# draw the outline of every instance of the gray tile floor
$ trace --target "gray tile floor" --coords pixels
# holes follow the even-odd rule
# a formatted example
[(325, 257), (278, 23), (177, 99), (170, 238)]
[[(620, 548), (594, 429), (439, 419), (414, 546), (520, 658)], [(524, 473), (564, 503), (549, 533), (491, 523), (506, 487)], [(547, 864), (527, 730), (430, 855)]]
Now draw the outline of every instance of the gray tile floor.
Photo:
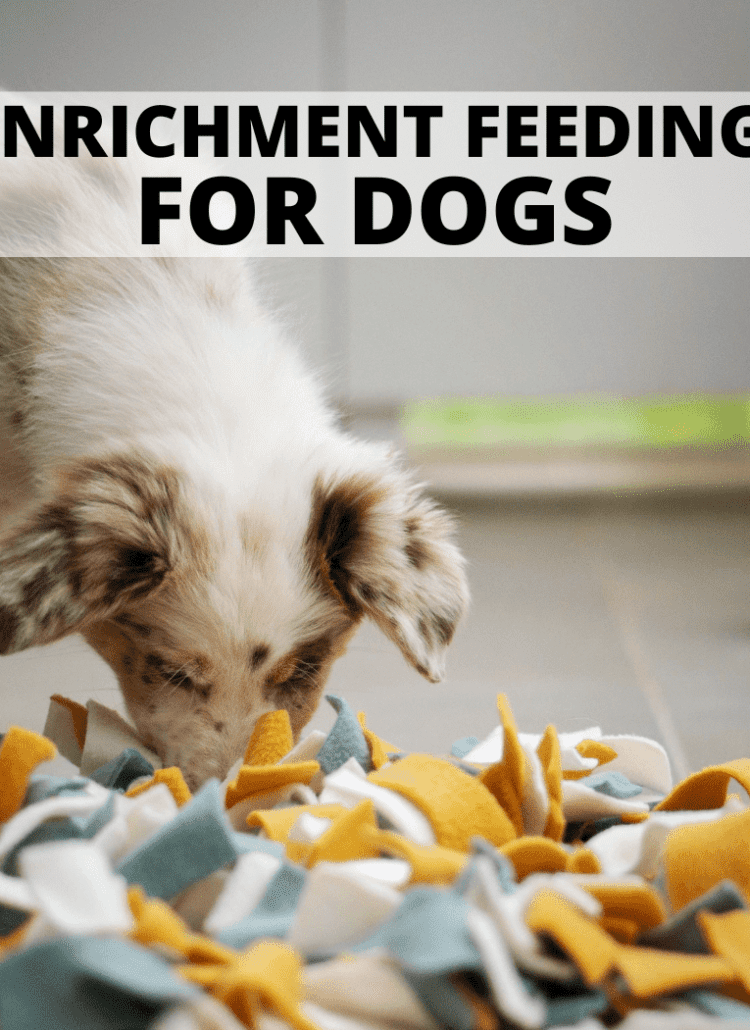
[(366, 709), (372, 724), (398, 744), (433, 750), (446, 749), (456, 737), (473, 734), (481, 737), (495, 722), (494, 697), (499, 690), (508, 694), (520, 729), (540, 732), (550, 721), (563, 731), (599, 724), (607, 732), (640, 734), (656, 738), (667, 746), (677, 778), (706, 765), (750, 754), (750, 578), (748, 574), (747, 497), (715, 495), (706, 497), (515, 502), (508, 500), (454, 501), (462, 544), (469, 560), (473, 606), (451, 649), (447, 682), (431, 688), (403, 667), (395, 650), (365, 628), (335, 671), (332, 686)]
[[(689, 499), (666, 496), (649, 499), (526, 501), (492, 499), (451, 501), (460, 525), (460, 539), (469, 561), (473, 600), (471, 612), (452, 645), (446, 682), (433, 687), (408, 668), (395, 648), (372, 627), (364, 625), (334, 670), (328, 688), (367, 713), (369, 725), (389, 741), (412, 750), (446, 751), (459, 736), (486, 734), (496, 723), (495, 695), (501, 690), (509, 696), (520, 729), (540, 732), (550, 721), (563, 731), (599, 724), (607, 732), (639, 733), (661, 740), (669, 750), (676, 775), (750, 753), (750, 586), (747, 497), (718, 495)], [(83, 702), (90, 697), (120, 709), (115, 677), (80, 638), (76, 638), (0, 660), (0, 727), (16, 724), (42, 730), (50, 693), (59, 692)], [(311, 725), (326, 729), (334, 717), (326, 704)]]

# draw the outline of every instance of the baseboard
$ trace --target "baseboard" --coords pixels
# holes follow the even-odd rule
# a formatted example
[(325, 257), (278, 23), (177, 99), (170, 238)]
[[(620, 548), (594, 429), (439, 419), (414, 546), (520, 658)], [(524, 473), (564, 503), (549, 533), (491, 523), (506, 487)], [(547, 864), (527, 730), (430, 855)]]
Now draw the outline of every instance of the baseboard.
[(560, 443), (520, 445), (516, 443), (482, 445), (464, 441), (424, 442), (404, 413), (410, 409), (396, 404), (364, 405), (348, 402), (343, 406), (343, 424), (357, 435), (376, 440), (393, 440), (421, 481), (434, 491), (446, 494), (533, 497), (576, 495), (623, 495), (733, 493), (750, 492), (750, 446), (743, 437), (700, 445), (664, 446), (637, 446), (631, 441), (627, 446)]

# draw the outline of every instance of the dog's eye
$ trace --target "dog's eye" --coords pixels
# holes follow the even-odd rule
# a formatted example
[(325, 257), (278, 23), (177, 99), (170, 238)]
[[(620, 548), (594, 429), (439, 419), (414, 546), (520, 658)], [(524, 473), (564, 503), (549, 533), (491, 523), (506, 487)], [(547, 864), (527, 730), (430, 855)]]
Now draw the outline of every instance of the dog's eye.
[(314, 684), (319, 673), (319, 664), (301, 661), (294, 665), (290, 672), (286, 675), (282, 681), (277, 684), (278, 689), (296, 689), (300, 687), (307, 687)]
[(176, 687), (199, 695), (204, 698), (208, 697), (212, 688), (211, 683), (196, 682), (193, 677), (186, 672), (184, 666), (172, 666), (155, 653), (146, 656), (144, 666), (144, 681), (148, 683), (153, 681), (145, 677), (157, 677), (161, 684), (168, 687)]
[(282, 690), (284, 688), (298, 685), (300, 678), (299, 671), (296, 668), (275, 685)]
[(171, 674), (167, 673), (169, 683), (175, 686), (180, 687), (186, 690), (193, 690), (196, 686), (192, 678), (183, 671), (179, 670)]
[(168, 670), (165, 670), (165, 681), (168, 685), (177, 687), (206, 699), (210, 696), (212, 688), (211, 684), (196, 681), (182, 670), (176, 670), (170, 674)]
[(306, 642), (299, 646), (278, 664), (268, 677), (267, 686), (282, 690), (286, 688), (293, 689), (315, 685), (323, 666), (330, 655), (332, 646), (330, 639), (325, 636), (317, 640)]
[(296, 661), (292, 655), (288, 655), (280, 662), (276, 666), (267, 677), (267, 686), (277, 686), (286, 682), (296, 672)]

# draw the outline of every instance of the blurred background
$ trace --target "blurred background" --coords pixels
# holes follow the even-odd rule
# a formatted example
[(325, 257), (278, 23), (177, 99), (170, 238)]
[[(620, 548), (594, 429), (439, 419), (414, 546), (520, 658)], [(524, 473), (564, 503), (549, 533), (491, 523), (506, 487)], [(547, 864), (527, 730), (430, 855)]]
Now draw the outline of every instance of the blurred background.
[[(599, 723), (607, 732), (642, 733), (666, 744), (677, 775), (750, 752), (750, 588), (747, 537), (750, 466), (744, 393), (750, 392), (748, 262), (743, 259), (305, 259), (268, 260), (259, 270), (264, 290), (313, 364), (322, 369), (344, 420), (360, 434), (396, 440), (422, 480), (455, 514), (469, 563), (474, 605), (451, 650), (448, 681), (435, 687), (424, 683), (375, 630), (364, 626), (334, 672), (329, 687), (366, 712), (374, 730), (405, 748), (446, 751), (457, 737), (486, 734), (496, 723), (494, 695), (508, 693), (520, 729), (540, 732), (549, 721), (566, 731)], [(750, 6), (741, 0), (434, 0), (212, 0), (118, 0), (0, 0), (0, 83), (15, 90), (748, 90)], [(2, 661), (1, 721), (41, 729), (50, 692), (119, 706), (113, 676), (77, 637)], [(642, 431), (625, 442), (610, 430), (621, 398)], [(581, 429), (594, 403), (600, 429)], [(654, 397), (681, 397), (655, 415)], [(320, 712), (313, 725), (330, 726), (332, 713)]]

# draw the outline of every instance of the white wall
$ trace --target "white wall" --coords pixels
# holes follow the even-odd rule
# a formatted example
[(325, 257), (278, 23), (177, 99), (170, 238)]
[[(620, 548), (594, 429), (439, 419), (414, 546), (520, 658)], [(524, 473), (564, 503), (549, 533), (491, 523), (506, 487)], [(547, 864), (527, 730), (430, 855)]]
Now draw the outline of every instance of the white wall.
[[(746, 0), (423, 0), (267, 0), (118, 0), (5, 0), (0, 5), (0, 82), (15, 89), (304, 89), (326, 88), (426, 90), (748, 90), (750, 5)], [(271, 261), (266, 274), (312, 358), (326, 367), (334, 390), (356, 404), (376, 404), (441, 393), (562, 393), (596, 389), (632, 394), (660, 390), (750, 390), (748, 264), (746, 260), (520, 259), (360, 260), (349, 262), (314, 259)]]
[(373, 259), (354, 261), (349, 275), (352, 318), (350, 377), (352, 395), (373, 405), (391, 398), (481, 394), (532, 395), (608, 391), (628, 396), (661, 391), (728, 391), (750, 389), (750, 307), (747, 303), (749, 264), (743, 259), (463, 259)]

